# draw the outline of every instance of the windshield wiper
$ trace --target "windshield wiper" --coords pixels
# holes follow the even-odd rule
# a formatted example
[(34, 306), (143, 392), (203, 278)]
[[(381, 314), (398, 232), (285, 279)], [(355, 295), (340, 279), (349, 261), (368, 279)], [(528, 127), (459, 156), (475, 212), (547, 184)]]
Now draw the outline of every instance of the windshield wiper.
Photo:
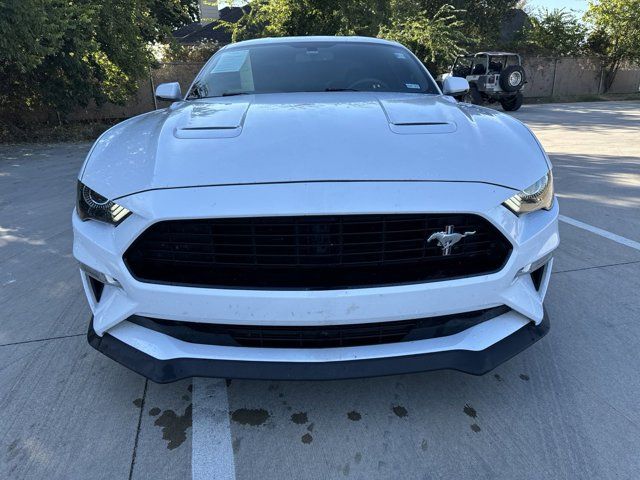
[[(223, 92), (222, 94), (213, 96), (198, 96), (197, 98), (203, 99), (210, 98), (216, 98), (233, 96), (246, 95), (254, 95), (256, 92)], [(359, 92), (363, 90), (360, 90), (348, 88), (327, 88), (323, 91), (328, 92), (340, 92), (342, 91)], [(274, 93), (296, 93), (294, 92), (271, 92)], [(316, 91), (307, 91), (310, 92), (318, 92)]]
[(201, 95), (195, 96), (193, 90), (192, 92), (188, 98), (189, 100), (200, 99), (205, 99), (218, 98), (232, 96), (243, 95), (247, 95), (254, 94), (251, 92), (226, 92), (219, 95), (199, 96)]

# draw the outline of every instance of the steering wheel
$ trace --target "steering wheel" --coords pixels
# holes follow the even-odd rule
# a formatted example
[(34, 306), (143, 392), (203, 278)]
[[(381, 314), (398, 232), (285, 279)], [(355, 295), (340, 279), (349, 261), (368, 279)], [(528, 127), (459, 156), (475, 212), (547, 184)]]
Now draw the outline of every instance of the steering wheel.
[[(377, 78), (371, 77), (360, 79), (353, 82), (347, 86), (347, 89), (359, 90), (363, 89), (366, 90), (367, 88), (373, 90), (388, 90), (390, 89), (387, 83)], [(362, 88), (358, 88), (359, 85)]]

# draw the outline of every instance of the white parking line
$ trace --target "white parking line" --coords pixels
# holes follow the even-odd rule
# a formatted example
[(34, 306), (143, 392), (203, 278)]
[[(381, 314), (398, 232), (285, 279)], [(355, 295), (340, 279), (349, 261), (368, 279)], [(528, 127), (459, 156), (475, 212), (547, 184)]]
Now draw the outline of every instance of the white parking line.
[(227, 388), (224, 380), (218, 379), (193, 378), (193, 403), (192, 432), (192, 480), (235, 480), (235, 468), (230, 426)]
[(591, 232), (616, 242), (640, 251), (640, 242), (635, 241), (612, 233), (597, 227), (593, 226), (563, 215), (559, 215), (559, 220), (574, 226)]

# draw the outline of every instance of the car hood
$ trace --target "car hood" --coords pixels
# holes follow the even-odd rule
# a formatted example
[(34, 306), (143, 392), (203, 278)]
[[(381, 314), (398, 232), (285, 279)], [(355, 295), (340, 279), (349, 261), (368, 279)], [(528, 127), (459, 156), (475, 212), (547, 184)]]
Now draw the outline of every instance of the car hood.
[(538, 180), (549, 168), (545, 154), (529, 130), (517, 120), (493, 110), (454, 102), (450, 97), (418, 94), (386, 94), (367, 92), (323, 92), (308, 93), (248, 95), (183, 102), (124, 121), (104, 133), (94, 145), (86, 160), (80, 179), (89, 187), (112, 199), (152, 189), (216, 185), (332, 181), (413, 181), (484, 182), (521, 190)]

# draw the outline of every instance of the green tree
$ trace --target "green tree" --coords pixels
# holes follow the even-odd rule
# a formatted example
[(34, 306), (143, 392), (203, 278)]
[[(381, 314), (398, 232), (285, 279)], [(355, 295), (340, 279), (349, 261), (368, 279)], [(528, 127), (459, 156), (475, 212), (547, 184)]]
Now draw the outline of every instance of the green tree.
[(606, 93), (611, 87), (618, 71), (624, 62), (631, 62), (640, 63), (640, 0), (607, 0), (603, 1), (591, 1), (584, 18), (592, 25), (592, 31), (587, 42), (592, 51), (602, 56), (604, 60), (605, 76), (604, 88)]
[(463, 22), (460, 17), (466, 13), (442, 2), (421, 2), (413, 0), (255, 0), (250, 2), (251, 11), (236, 24), (227, 25), (233, 30), (234, 41), (261, 37), (307, 35), (353, 35), (376, 36), (397, 40), (407, 45), (431, 68), (444, 67), (456, 54), (461, 53), (469, 42), (469, 36), (463, 29)]
[(456, 18), (462, 21), (467, 38), (465, 42), (469, 49), (494, 49), (500, 42), (501, 27), (503, 20), (507, 14), (517, 7), (519, 0), (391, 0), (392, 10), (410, 20), (412, 18), (419, 15), (425, 15), (433, 18), (444, 5), (451, 5), (457, 11)]
[(138, 80), (146, 71), (153, 60), (150, 47), (151, 43), (167, 39), (172, 29), (194, 19), (194, 0), (0, 0), (0, 109), (17, 118), (26, 109), (42, 106), (49, 107), (61, 117), (78, 105), (85, 106), (92, 100), (99, 104), (108, 101), (122, 103), (136, 90)]
[(465, 32), (468, 36), (472, 45), (470, 49), (475, 49), (488, 50), (497, 48), (501, 42), (501, 30), (503, 21), (508, 14), (518, 6), (518, 0), (453, 0), (449, 2), (458, 9), (464, 11), (461, 18), (465, 26)]
[(238, 41), (251, 38), (308, 35), (356, 35), (375, 36), (380, 28), (380, 24), (388, 19), (390, 13), (388, 0), (255, 0), (250, 2), (251, 9), (249, 13), (243, 16), (238, 23), (226, 25), (233, 30), (233, 41)]
[(432, 16), (426, 11), (418, 12), (409, 16), (396, 12), (389, 26), (382, 26), (378, 36), (398, 41), (413, 50), (425, 64), (435, 73), (444, 68), (458, 55), (464, 53), (464, 44), (469, 41), (469, 37), (463, 29), (464, 23), (459, 17), (462, 12), (450, 5), (444, 4)]
[(530, 24), (524, 28), (516, 46), (522, 50), (538, 54), (546, 54), (562, 56), (577, 55), (584, 53), (587, 31), (587, 27), (571, 12), (564, 9), (557, 9), (551, 10), (543, 9), (530, 17)]

